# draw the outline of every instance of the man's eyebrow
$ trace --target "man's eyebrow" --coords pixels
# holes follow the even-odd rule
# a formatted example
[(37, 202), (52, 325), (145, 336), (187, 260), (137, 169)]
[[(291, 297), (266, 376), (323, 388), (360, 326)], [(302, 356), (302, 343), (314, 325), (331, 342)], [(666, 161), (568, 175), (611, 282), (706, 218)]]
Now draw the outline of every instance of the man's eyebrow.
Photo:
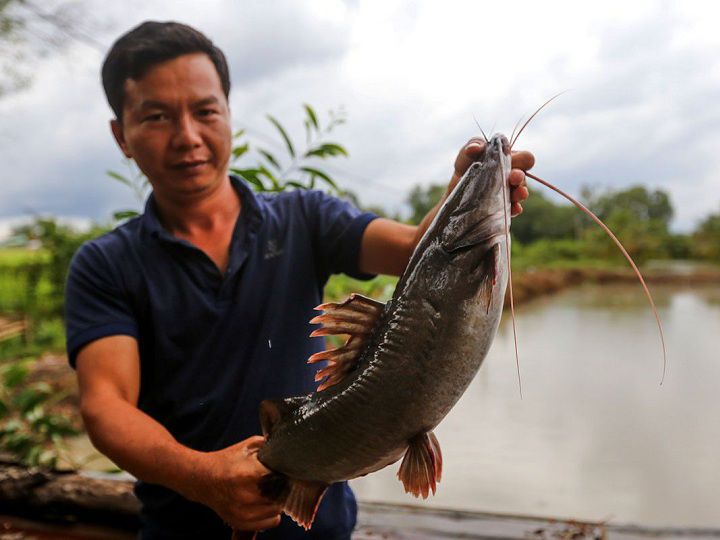
[[(150, 99), (143, 101), (140, 105), (140, 110), (155, 109), (167, 109), (171, 106), (161, 101)], [(220, 100), (215, 96), (208, 96), (210, 97), (203, 98), (197, 101), (193, 102), (192, 106), (195, 108), (211, 105), (219, 104)]]
[(215, 96), (210, 96), (205, 98), (204, 98), (193, 103), (194, 108), (195, 107), (201, 107), (209, 105), (214, 105), (219, 103), (219, 99)]
[(144, 100), (140, 105), (140, 109), (164, 109), (168, 108), (168, 105), (160, 101), (154, 100)]

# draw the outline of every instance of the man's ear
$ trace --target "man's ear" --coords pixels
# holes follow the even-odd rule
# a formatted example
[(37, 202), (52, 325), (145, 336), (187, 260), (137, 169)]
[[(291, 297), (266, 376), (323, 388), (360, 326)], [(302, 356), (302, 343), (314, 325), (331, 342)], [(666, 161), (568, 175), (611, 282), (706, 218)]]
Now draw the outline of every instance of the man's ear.
[(128, 148), (125, 140), (123, 128), (121, 122), (116, 119), (112, 119), (110, 123), (111, 130), (116, 141), (118, 145), (124, 154), (128, 159), (133, 157), (130, 152)]

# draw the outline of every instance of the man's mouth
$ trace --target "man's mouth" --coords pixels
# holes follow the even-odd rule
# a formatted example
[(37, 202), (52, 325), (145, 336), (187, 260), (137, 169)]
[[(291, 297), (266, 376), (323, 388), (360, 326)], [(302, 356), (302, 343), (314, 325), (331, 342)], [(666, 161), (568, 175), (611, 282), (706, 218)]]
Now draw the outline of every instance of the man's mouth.
[(196, 171), (200, 169), (210, 161), (206, 160), (186, 160), (184, 161), (178, 162), (170, 166), (174, 169), (182, 171), (191, 172)]

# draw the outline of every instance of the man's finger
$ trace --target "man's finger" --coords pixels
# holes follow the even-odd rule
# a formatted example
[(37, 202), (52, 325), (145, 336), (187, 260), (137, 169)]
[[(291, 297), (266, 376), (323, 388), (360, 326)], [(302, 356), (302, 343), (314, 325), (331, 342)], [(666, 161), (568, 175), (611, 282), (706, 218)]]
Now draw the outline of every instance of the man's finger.
[(526, 187), (521, 186), (512, 190), (510, 197), (512, 203), (521, 203), (528, 198), (529, 193)]
[(478, 137), (471, 137), (465, 145), (463, 149), (464, 154), (469, 152), (472, 155), (477, 155), (478, 151), (482, 152), (486, 146), (486, 142), (482, 139)]
[(244, 442), (247, 448), (251, 450), (259, 450), (263, 446), (265, 442), (265, 438), (259, 435), (255, 435), (248, 438)]
[(482, 156), (486, 146), (485, 142), (481, 139), (477, 139), (470, 139), (458, 154), (454, 166), (456, 176), (462, 176), (472, 163)]
[(508, 181), (510, 185), (514, 188), (520, 186), (525, 185), (525, 174), (523, 170), (519, 169), (512, 169), (509, 176)]
[(512, 154), (512, 168), (527, 170), (531, 169), (535, 163), (535, 159), (533, 154), (527, 151), (513, 151)]

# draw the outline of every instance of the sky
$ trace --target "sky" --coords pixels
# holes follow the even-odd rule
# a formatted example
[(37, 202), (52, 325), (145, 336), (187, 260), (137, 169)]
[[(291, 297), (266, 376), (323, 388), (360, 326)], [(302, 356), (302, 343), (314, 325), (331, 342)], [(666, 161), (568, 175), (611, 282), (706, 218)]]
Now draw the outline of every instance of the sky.
[(303, 140), (303, 103), (310, 103), (326, 121), (329, 109), (345, 111), (347, 122), (331, 133), (351, 154), (326, 166), (343, 187), (355, 191), (364, 204), (381, 205), (392, 212), (402, 211), (412, 185), (448, 182), (456, 152), (468, 138), (480, 135), (476, 121), (487, 131), (510, 133), (515, 125), (553, 95), (565, 92), (542, 112), (525, 131), (515, 148), (531, 150), (537, 158), (534, 173), (577, 196), (584, 185), (597, 189), (620, 189), (638, 184), (668, 191), (675, 209), (674, 231), (689, 231), (711, 212), (720, 212), (720, 60), (719, 3), (694, 1), (514, 2), (403, 0), (210, 0), (206, 1), (130, 0), (113, 4), (99, 0), (78, 0), (83, 9), (83, 31), (93, 40), (75, 43), (36, 62), (30, 87), (0, 99), (0, 161), (3, 165), (0, 205), (0, 235), (25, 215), (53, 215), (78, 223), (90, 220), (108, 223), (113, 210), (142, 207), (130, 190), (106, 176), (108, 168), (125, 174), (127, 167), (109, 132), (110, 113), (98, 78), (105, 51), (119, 35), (144, 20), (177, 20), (197, 27), (223, 49), (229, 61), (233, 88), (230, 100), (234, 128), (246, 128), (253, 138), (282, 156), (284, 147), (265, 115), (277, 116), (297, 140)]

